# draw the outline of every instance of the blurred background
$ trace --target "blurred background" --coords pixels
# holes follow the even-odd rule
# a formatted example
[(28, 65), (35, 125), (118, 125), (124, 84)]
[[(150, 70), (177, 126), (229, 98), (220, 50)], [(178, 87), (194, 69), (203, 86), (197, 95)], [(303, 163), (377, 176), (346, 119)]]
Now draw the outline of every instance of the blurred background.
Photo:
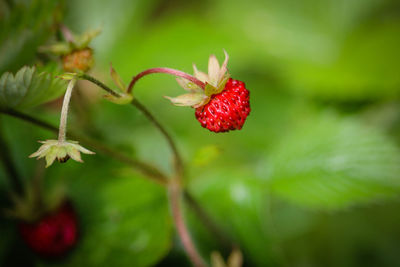
[[(110, 85), (109, 66), (110, 62), (127, 84), (136, 73), (151, 67), (170, 67), (190, 73), (195, 62), (200, 70), (207, 70), (208, 55), (213, 54), (222, 62), (224, 48), (230, 55), (229, 70), (233, 78), (244, 81), (251, 94), (251, 112), (242, 130), (219, 134), (203, 129), (195, 118), (193, 109), (172, 106), (162, 95), (175, 96), (183, 92), (171, 76), (156, 75), (143, 78), (135, 87), (135, 96), (147, 106), (171, 133), (184, 157), (187, 172), (186, 185), (200, 204), (242, 250), (246, 266), (400, 266), (400, 148), (400, 2), (396, 0), (212, 0), (72, 0), (66, 1), (34, 0), (0, 1), (0, 73), (7, 71), (15, 72), (24, 65), (32, 65), (43, 57), (37, 48), (52, 41), (54, 34), (53, 19), (60, 20), (75, 33), (100, 28), (103, 32), (92, 42), (95, 64), (90, 74)], [(74, 205), (79, 219), (79, 241), (74, 250), (61, 259), (50, 261), (37, 256), (26, 247), (17, 233), (14, 221), (1, 216), (0, 224), (0, 266), (190, 266), (174, 230), (165, 190), (119, 162), (99, 153), (93, 156), (83, 156), (85, 163), (54, 164), (44, 172), (46, 190), (62, 187)], [(103, 99), (99, 90), (83, 80), (73, 96), (69, 124), (71, 130), (92, 137), (135, 158), (144, 159), (170, 173), (171, 154), (165, 140), (139, 112), (130, 106), (115, 105)], [(27, 183), (37, 172), (39, 162), (27, 157), (39, 147), (37, 140), (55, 139), (54, 134), (12, 117), (0, 115), (2, 132), (19, 175)], [(185, 215), (195, 242), (206, 259), (216, 250), (226, 257), (229, 253), (199, 221), (191, 209), (186, 206)], [(23, 111), (57, 125), (61, 99), (51, 103)], [(9, 205), (7, 198), (10, 189), (4, 164), (0, 167), (0, 190), (3, 208)]]

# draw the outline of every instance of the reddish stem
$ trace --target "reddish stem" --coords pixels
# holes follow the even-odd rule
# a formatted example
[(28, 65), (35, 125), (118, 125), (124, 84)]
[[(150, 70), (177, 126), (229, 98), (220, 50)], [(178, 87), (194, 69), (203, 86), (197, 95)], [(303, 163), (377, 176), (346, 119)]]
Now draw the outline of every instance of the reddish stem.
[(190, 260), (195, 267), (205, 267), (207, 266), (203, 259), (199, 254), (196, 248), (190, 235), (183, 217), (182, 213), (182, 209), (180, 201), (181, 195), (181, 190), (177, 180), (180, 180), (176, 178), (176, 180), (171, 182), (169, 186), (170, 200), (171, 209), (177, 232), (181, 240), (183, 247), (187, 254)]
[(128, 92), (129, 94), (132, 90), (135, 83), (141, 78), (147, 75), (154, 73), (162, 73), (169, 74), (186, 79), (192, 82), (200, 87), (204, 89), (205, 87), (205, 83), (204, 83), (193, 76), (181, 71), (169, 68), (152, 68), (144, 71), (143, 71), (135, 76), (133, 78), (128, 87), (127, 93)]

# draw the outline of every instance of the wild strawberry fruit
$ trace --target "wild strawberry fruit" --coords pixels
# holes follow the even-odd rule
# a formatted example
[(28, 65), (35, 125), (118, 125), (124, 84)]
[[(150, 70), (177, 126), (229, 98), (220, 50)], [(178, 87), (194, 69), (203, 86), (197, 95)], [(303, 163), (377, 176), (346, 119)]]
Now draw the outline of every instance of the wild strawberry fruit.
[(181, 77), (177, 78), (178, 83), (190, 93), (173, 98), (165, 97), (178, 106), (191, 106), (195, 109), (195, 116), (204, 128), (217, 133), (222, 132), (226, 132), (232, 130), (240, 130), (250, 112), (249, 95), (249, 91), (245, 88), (245, 84), (240, 81), (232, 79), (227, 71), (227, 64), (229, 57), (225, 51), (225, 59), (221, 67), (215, 56), (211, 55), (209, 59), (208, 70), (208, 74), (198, 71), (194, 64), (194, 77), (204, 83), (204, 89), (197, 84)]
[(245, 87), (244, 83), (237, 80), (229, 79), (221, 93), (214, 95), (212, 95), (210, 101), (205, 105), (197, 108), (195, 112), (196, 117), (203, 127), (215, 132), (226, 132), (230, 130), (241, 129), (250, 111), (249, 98), (249, 92)]
[(76, 213), (70, 203), (66, 202), (60, 206), (57, 210), (42, 217), (34, 223), (24, 222), (19, 223), (18, 228), (22, 238), (33, 251), (39, 255), (46, 258), (56, 258), (65, 255), (76, 244), (78, 236), (78, 226)]

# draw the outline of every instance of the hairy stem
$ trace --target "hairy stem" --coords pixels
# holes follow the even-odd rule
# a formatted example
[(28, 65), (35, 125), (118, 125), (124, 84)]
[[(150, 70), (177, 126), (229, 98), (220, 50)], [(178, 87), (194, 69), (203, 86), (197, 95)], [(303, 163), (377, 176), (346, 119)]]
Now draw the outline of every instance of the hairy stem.
[(85, 80), (89, 81), (95, 84), (107, 92), (116, 97), (121, 97), (121, 95), (107, 86), (105, 84), (98, 80), (93, 77), (86, 74), (79, 74), (78, 77)]
[(175, 178), (175, 181), (172, 181), (169, 186), (170, 203), (173, 217), (176, 227), (177, 231), (179, 235), (184, 248), (189, 258), (195, 267), (205, 267), (206, 265), (204, 261), (198, 252), (193, 242), (186, 225), (183, 217), (181, 203), (181, 189)]
[(169, 68), (153, 68), (143, 71), (132, 78), (127, 90), (128, 93), (132, 93), (131, 92), (136, 82), (141, 78), (147, 75), (155, 73), (162, 73), (169, 74), (174, 76), (181, 77), (190, 81), (202, 88), (204, 89), (205, 88), (205, 84), (204, 83), (193, 76), (181, 71)]
[(77, 80), (73, 79), (69, 82), (65, 95), (64, 96), (64, 97), (61, 114), (60, 121), (58, 136), (58, 140), (61, 144), (62, 143), (66, 140), (67, 122), (67, 121), (69, 106), (70, 101), (73, 88)]

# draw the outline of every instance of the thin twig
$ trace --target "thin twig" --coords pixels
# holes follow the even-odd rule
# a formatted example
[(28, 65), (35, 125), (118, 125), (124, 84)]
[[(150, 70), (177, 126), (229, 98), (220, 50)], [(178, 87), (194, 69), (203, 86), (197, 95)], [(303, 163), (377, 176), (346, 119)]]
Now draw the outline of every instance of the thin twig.
[[(165, 175), (156, 168), (144, 162), (137, 160), (131, 158), (96, 141), (90, 139), (70, 132), (69, 136), (80, 141), (85, 144), (92, 147), (96, 150), (102, 152), (102, 153), (118, 160), (125, 163), (138, 170), (149, 178), (165, 185), (168, 181)], [(48, 123), (38, 119), (26, 114), (14, 110), (8, 109), (1, 109), (0, 112), (23, 120), (36, 125), (53, 132), (56, 133), (58, 132), (58, 128)]]
[(141, 72), (132, 78), (127, 90), (128, 94), (129, 92), (130, 94), (136, 82), (141, 78), (147, 75), (157, 73), (161, 73), (168, 74), (179, 77), (183, 78), (192, 82), (200, 87), (204, 89), (205, 87), (205, 83), (193, 76), (181, 71), (169, 68), (152, 68)]
[(175, 143), (170, 135), (157, 119), (155, 119), (155, 118), (147, 108), (136, 99), (135, 99), (130, 103), (142, 112), (146, 117), (161, 133), (164, 136), (168, 143), (173, 153), (174, 157), (174, 168), (176, 171), (176, 175), (181, 178), (183, 171), (183, 165), (181, 156), (179, 152)]
[(69, 82), (64, 98), (61, 113), (60, 120), (58, 136), (58, 141), (61, 143), (65, 142), (66, 136), (67, 126), (67, 122), (69, 106), (70, 101), (73, 89), (76, 82), (76, 80), (74, 79), (70, 81)]

